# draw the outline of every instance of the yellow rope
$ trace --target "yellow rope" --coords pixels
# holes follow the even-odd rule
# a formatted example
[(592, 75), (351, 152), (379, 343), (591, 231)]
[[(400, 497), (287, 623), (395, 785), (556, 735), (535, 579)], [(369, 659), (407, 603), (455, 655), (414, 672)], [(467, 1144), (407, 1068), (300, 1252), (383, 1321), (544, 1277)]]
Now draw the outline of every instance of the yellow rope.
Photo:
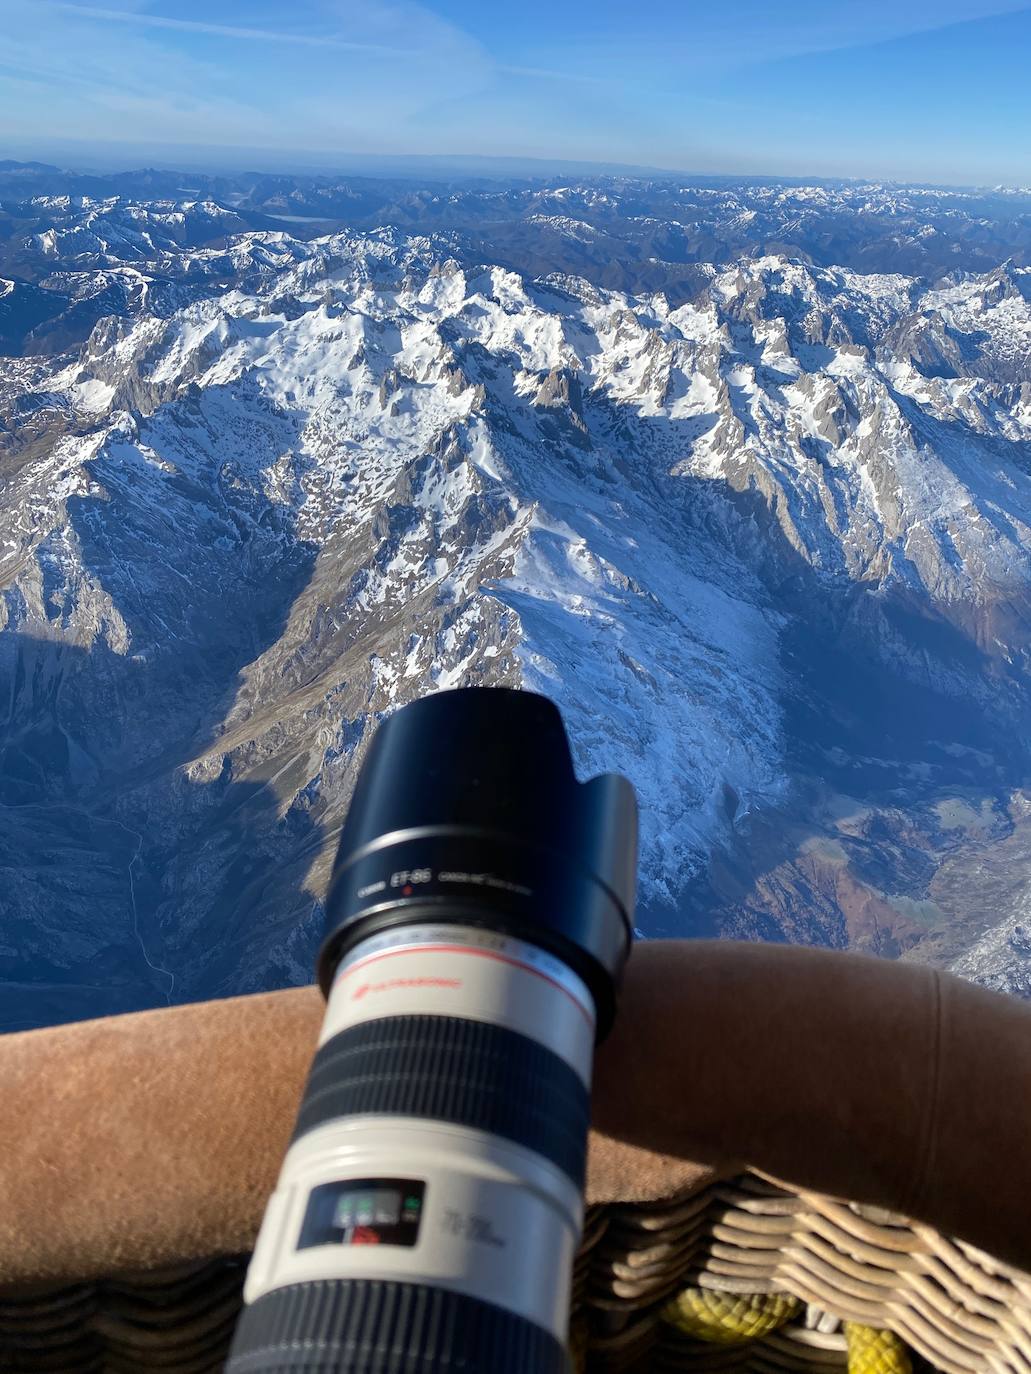
[(854, 1323), (844, 1323), (848, 1349), (848, 1374), (912, 1374), (912, 1364), (903, 1342), (894, 1332), (870, 1327)]
[(686, 1288), (662, 1310), (662, 1319), (685, 1334), (704, 1341), (726, 1344), (739, 1344), (758, 1339), (781, 1327), (801, 1310), (803, 1305), (799, 1299), (785, 1294), (734, 1295), (700, 1288)]
[[(685, 1289), (662, 1308), (662, 1320), (681, 1333), (697, 1340), (728, 1345), (742, 1344), (760, 1339), (783, 1326), (802, 1311), (803, 1305), (799, 1299), (786, 1294), (738, 1295), (695, 1287)], [(912, 1364), (903, 1342), (893, 1332), (853, 1323), (844, 1323), (848, 1352), (848, 1374), (912, 1374)]]

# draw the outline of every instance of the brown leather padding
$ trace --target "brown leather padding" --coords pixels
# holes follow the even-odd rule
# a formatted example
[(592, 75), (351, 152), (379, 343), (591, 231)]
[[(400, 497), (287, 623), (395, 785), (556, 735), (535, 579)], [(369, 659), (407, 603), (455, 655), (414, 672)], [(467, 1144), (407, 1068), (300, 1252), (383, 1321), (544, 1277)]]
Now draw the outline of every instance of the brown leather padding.
[[(588, 1191), (591, 1201), (659, 1199), (749, 1165), (803, 1187), (899, 1210), (1031, 1270), (1031, 1007), (925, 969), (825, 951), (712, 942), (658, 942), (639, 945), (631, 962), (616, 1029), (598, 1057)], [(12, 1034), (0, 1040), (0, 1284), (83, 1277), (249, 1250), (287, 1144), (324, 1007), (315, 987)]]
[(714, 1164), (731, 1173), (745, 1164), (800, 1188), (884, 1207), (976, 1245), (998, 1257), (1031, 1271), (1031, 1004), (984, 990), (936, 969), (825, 950), (740, 942), (646, 942), (635, 948), (615, 1030), (596, 1058), (595, 1127), (621, 1141)]

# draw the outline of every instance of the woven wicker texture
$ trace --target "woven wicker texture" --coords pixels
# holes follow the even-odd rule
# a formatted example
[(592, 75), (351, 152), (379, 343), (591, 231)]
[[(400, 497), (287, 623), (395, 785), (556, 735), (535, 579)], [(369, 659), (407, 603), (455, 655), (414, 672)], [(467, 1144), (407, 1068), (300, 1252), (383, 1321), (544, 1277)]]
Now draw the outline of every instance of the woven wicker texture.
[[(997, 1263), (971, 1247), (882, 1212), (839, 1203), (819, 1195), (789, 1190), (753, 1174), (715, 1184), (697, 1195), (660, 1204), (609, 1207), (606, 1231), (594, 1244), (587, 1301), (592, 1330), (587, 1368), (617, 1374), (687, 1369), (848, 1369), (903, 1374), (905, 1346), (944, 1374), (1031, 1374), (1031, 1277)], [(671, 1300), (694, 1288), (722, 1295), (788, 1294), (806, 1305), (805, 1313), (769, 1335), (742, 1345), (721, 1347), (688, 1336), (668, 1319)], [(848, 1325), (896, 1333), (902, 1344), (854, 1331), (850, 1363)]]
[[(574, 1276), (573, 1350), (576, 1368), (589, 1374), (674, 1374), (678, 1371), (846, 1371), (850, 1374), (909, 1374), (911, 1367), (955, 1374), (1031, 1374), (1031, 1278), (930, 1230), (889, 1215), (786, 1189), (750, 1173), (690, 1196), (647, 1205), (614, 1205), (590, 1208)], [(70, 1374), (132, 1374), (147, 1369), (173, 1374), (211, 1374), (222, 1367), (239, 1305), (244, 1262), (233, 1258), (157, 1272), (118, 1276), (97, 1284), (0, 1292), (0, 1370)]]
[(151, 1370), (177, 1374), (209, 1374), (222, 1368), (239, 1311), (246, 1260), (222, 1259), (149, 1273), (129, 1274), (94, 1284), (0, 1292), (0, 1371), (50, 1371), (54, 1374), (137, 1374)]

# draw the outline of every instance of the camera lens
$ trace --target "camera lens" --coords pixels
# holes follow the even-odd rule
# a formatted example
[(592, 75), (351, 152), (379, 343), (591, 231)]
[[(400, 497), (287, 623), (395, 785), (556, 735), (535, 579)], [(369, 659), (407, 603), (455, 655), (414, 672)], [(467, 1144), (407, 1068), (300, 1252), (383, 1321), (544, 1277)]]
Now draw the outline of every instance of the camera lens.
[(468, 689), (429, 696), (385, 720), (371, 743), (342, 835), (327, 902), (327, 932), (318, 963), (327, 1012), (293, 1138), (255, 1250), (229, 1371), (341, 1370), (356, 1374), (549, 1374), (564, 1371), (572, 1263), (580, 1237), (593, 1049), (613, 1018), (618, 981), (631, 943), (637, 812), (629, 783), (611, 775), (578, 784), (559, 712), (543, 697), (502, 689)]

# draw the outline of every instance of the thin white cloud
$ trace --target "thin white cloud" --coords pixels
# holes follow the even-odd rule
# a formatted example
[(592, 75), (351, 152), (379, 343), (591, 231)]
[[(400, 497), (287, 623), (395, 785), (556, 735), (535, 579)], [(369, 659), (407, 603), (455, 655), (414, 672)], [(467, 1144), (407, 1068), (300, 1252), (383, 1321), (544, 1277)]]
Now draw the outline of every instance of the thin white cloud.
[(1029, 7), (1027, 0), (923, 0), (919, 3), (898, 4), (896, 0), (865, 0), (863, 5), (827, 7), (821, 2), (812, 22), (796, 35), (789, 51), (771, 56), (800, 57), (818, 54), (859, 50), (890, 42), (927, 36), (948, 29), (1025, 12)]
[(284, 31), (212, 23), (204, 21), (182, 20), (140, 12), (77, 4), (70, 0), (49, 0), (49, 8), (64, 11), (77, 16), (150, 28), (190, 32), (241, 40), (289, 44), (319, 48), (331, 47), (351, 51), (365, 52), (394, 57), (415, 55), (415, 49), (347, 40), (336, 36), (320, 36)]
[(501, 65), (496, 69), (505, 74), (534, 79), (541, 79), (565, 82), (579, 82), (591, 84), (611, 84), (609, 78), (598, 75), (557, 70), (553, 69), (527, 66)]
[[(849, 51), (1027, 11), (1029, 0), (855, 0), (842, 4), (829, 4), (824, 0), (793, 0), (790, 5), (761, 6), (754, 0), (745, 5), (713, 5), (707, 0), (684, 0), (684, 22), (661, 30), (647, 22), (614, 34), (601, 29), (597, 37), (587, 30), (574, 48), (579, 70), (618, 72), (621, 86), (651, 90), (657, 82), (682, 84), (686, 71), (694, 77), (725, 79), (730, 72), (741, 72), (739, 80), (748, 81), (747, 69), (779, 61)], [(541, 39), (541, 64), (546, 67), (552, 55), (546, 33)]]
[[(280, 34), (265, 14), (247, 7), (257, 22), (249, 27), (231, 22), (239, 10), (209, 11), (213, 21), (225, 16), (230, 23), (176, 20), (171, 31), (144, 10), (52, 0), (0, 0), (0, 128), (44, 139), (124, 140), (127, 129), (136, 144), (404, 152), (423, 149), (435, 109), (484, 89), (497, 71), (480, 44), (421, 4), (405, 0), (321, 0), (299, 3), (284, 26), (306, 20), (306, 28)], [(201, 24), (234, 41), (231, 59), (208, 50), (212, 45), (173, 42), (177, 26)], [(330, 41), (314, 40), (319, 29), (330, 35)], [(279, 74), (273, 89), (269, 84), (270, 68)], [(244, 41), (240, 33), (269, 36)]]

